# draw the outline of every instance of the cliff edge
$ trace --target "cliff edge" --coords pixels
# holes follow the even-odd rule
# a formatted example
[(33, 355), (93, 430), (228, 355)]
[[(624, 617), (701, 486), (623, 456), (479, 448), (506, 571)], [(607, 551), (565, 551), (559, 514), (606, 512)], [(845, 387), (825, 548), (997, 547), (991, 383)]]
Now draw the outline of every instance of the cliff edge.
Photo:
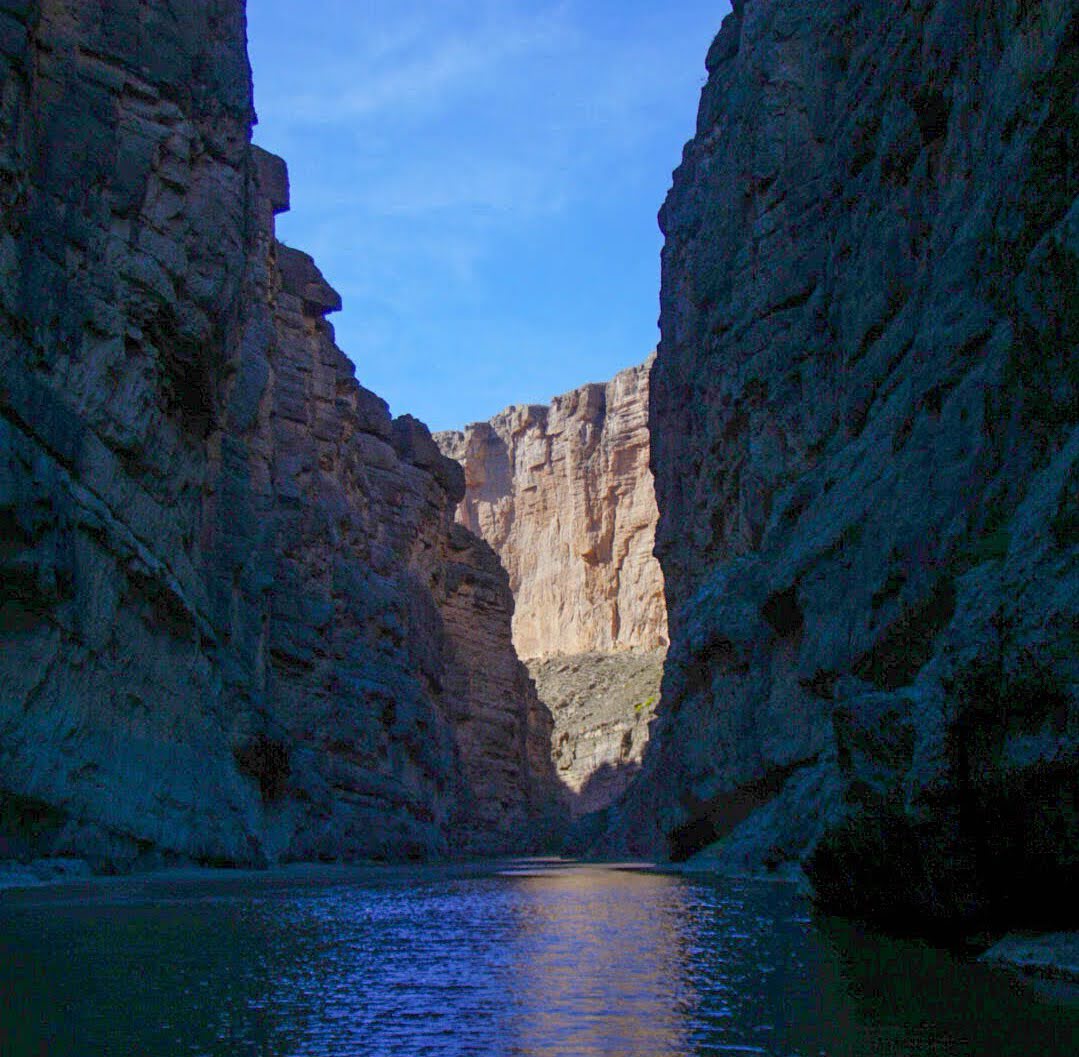
[(289, 205), (285, 163), (250, 144), (253, 113), (242, 0), (154, 5), (83, 0), (62, 5), (25, 0), (0, 11), (0, 856), (79, 855), (106, 869), (174, 861), (261, 863), (300, 858), (396, 858), (523, 848), (551, 793), (550, 720), (511, 648), (509, 584), (490, 548), (452, 522), (463, 476), (411, 417), (391, 419), (384, 402), (358, 384), (326, 318), (341, 302), (309, 256), (275, 241), (273, 217)]
[(1077, 184), (1079, 13), (1074, 2), (994, 3), (737, 1), (710, 49), (697, 126), (665, 204), (660, 346), (652, 377), (652, 459), (660, 514), (656, 545), (666, 583), (671, 642), (658, 717), (640, 778), (621, 807), (605, 847), (756, 871), (802, 862), (824, 907), (911, 927), (960, 927), (981, 919), (1054, 923), (1073, 918), (1079, 847), (1076, 801), (1079, 743), (1077, 376), (1079, 241)]

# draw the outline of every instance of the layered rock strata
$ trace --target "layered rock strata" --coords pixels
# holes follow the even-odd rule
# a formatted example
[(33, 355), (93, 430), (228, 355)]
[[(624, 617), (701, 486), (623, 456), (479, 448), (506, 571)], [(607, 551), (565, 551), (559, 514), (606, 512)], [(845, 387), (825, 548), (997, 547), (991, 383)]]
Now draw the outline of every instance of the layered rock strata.
[(657, 514), (649, 463), (648, 404), (650, 358), (645, 364), (621, 372), (607, 384), (590, 384), (555, 398), (550, 405), (518, 405), (464, 430), (435, 434), (442, 452), (464, 466), (466, 490), (457, 519), (495, 548), (508, 572), (516, 604), (512, 633), (521, 658), (625, 649), (652, 650), (666, 646), (666, 621), (661, 570), (652, 555)]
[(1079, 9), (1067, 0), (995, 3), (737, 0), (709, 52), (697, 126), (663, 209), (662, 339), (652, 377), (653, 464), (660, 512), (657, 547), (666, 582), (672, 642), (653, 742), (606, 846), (684, 858), (707, 846), (718, 864), (745, 870), (802, 860), (822, 904), (915, 927), (1073, 917), (1079, 846), (1075, 799), (1079, 775), (1076, 366), (1079, 362), (1079, 203), (1076, 165)]
[(82, 0), (62, 5), (19, 0), (0, 5), (0, 857), (75, 854), (114, 868), (179, 858), (257, 864), (291, 858), (409, 857), (524, 847), (551, 794), (550, 719), (511, 647), (512, 595), (493, 551), (452, 521), (464, 488), (460, 469), (440, 454), (425, 427), (407, 416), (393, 420), (382, 400), (358, 385), (325, 317), (341, 303), (308, 256), (275, 241), (272, 216), (289, 205), (285, 163), (250, 145), (253, 117), (242, 0), (152, 5)]
[(515, 600), (513, 638), (554, 718), (555, 765), (572, 816), (603, 809), (625, 790), (638, 768), (658, 690), (666, 632), (662, 574), (652, 553), (657, 513), (649, 466), (648, 378), (653, 356), (644, 364), (621, 372), (607, 384), (590, 384), (555, 398), (550, 405), (514, 405), (489, 421), (434, 436), (442, 451), (464, 467), (466, 488), (457, 519), (493, 546), (508, 571)]

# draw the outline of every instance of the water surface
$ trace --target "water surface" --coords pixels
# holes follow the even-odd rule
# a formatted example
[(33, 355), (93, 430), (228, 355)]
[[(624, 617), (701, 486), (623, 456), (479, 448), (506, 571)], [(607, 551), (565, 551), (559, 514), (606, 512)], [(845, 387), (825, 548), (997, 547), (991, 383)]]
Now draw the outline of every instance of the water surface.
[(792, 887), (761, 882), (681, 877), (606, 868), (485, 865), (476, 867), (387, 869), (301, 868), (272, 873), (130, 879), (0, 894), (0, 1057), (227, 1055), (514, 1055), (604, 1057), (761, 1054), (780, 1057), (945, 1055), (1051, 1057), (1079, 1052), (1079, 1009), (1072, 1000), (924, 945), (885, 939), (845, 923), (815, 919)]

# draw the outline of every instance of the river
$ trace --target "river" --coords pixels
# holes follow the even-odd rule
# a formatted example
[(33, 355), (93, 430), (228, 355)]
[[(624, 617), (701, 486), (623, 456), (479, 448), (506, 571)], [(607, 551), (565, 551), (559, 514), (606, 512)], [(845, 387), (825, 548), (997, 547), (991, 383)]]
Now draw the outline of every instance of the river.
[(170, 1057), (174, 1055), (303, 1055), (307, 1057), (449, 1055), (610, 1057), (907, 1055), (1051, 1057), (1079, 1052), (1079, 1008), (1070, 992), (1035, 986), (921, 943), (889, 939), (845, 922), (817, 918), (791, 885), (562, 864), (523, 863), (444, 868), (293, 868), (261, 874), (220, 872), (126, 878), (0, 893), (0, 1056), (5, 1057)]

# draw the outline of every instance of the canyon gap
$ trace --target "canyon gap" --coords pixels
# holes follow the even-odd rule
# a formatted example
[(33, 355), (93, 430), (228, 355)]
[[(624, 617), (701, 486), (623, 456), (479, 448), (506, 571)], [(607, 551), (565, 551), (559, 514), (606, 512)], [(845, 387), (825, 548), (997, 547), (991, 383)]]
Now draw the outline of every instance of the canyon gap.
[(650, 356), (645, 363), (622, 371), (607, 383), (592, 383), (556, 397), (549, 405), (515, 405), (488, 421), (434, 435), (443, 453), (459, 461), (465, 470), (465, 495), (456, 513), (459, 521), (493, 546), (507, 570), (515, 600), (513, 641), (554, 716), (553, 744), (557, 771), (567, 790), (572, 814), (581, 815), (605, 808), (625, 790), (639, 766), (658, 695), (667, 635), (662, 575), (653, 553), (657, 513), (649, 459), (648, 419)]

